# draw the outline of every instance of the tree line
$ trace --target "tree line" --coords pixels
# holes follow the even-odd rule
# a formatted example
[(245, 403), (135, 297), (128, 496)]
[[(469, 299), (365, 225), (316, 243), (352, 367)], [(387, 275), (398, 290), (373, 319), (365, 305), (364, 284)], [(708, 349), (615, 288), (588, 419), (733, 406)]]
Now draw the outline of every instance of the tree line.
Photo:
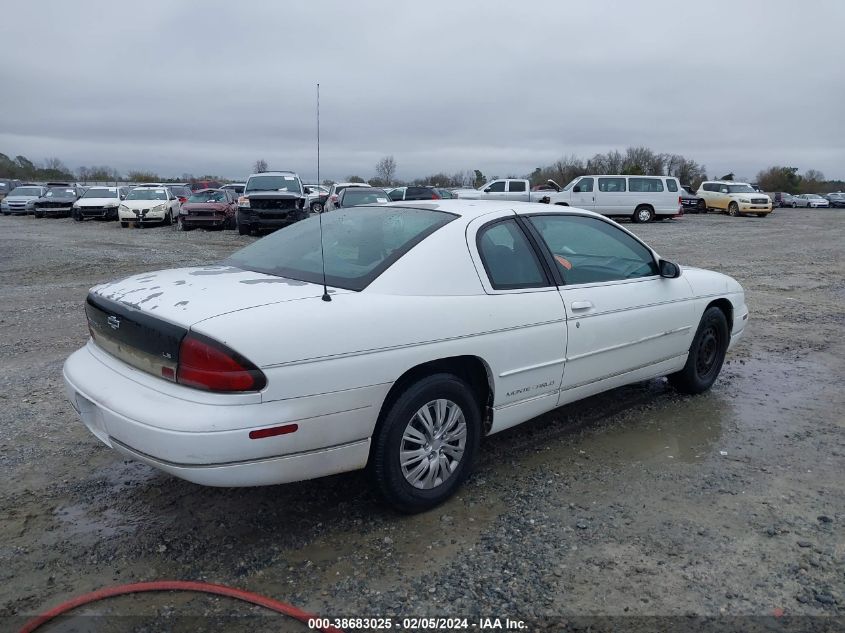
[[(580, 175), (591, 174), (660, 175), (677, 177), (682, 184), (697, 189), (701, 182), (708, 179), (706, 166), (679, 154), (659, 153), (647, 147), (639, 146), (596, 154), (587, 160), (573, 155), (565, 156), (548, 165), (537, 167), (529, 174), (508, 174), (504, 177), (529, 179), (532, 186), (545, 184), (550, 179), (563, 186)], [(74, 172), (58, 158), (52, 156), (37, 164), (21, 154), (12, 158), (0, 152), (0, 177), (29, 181), (76, 180), (83, 182), (194, 182), (202, 180), (231, 181), (231, 179), (212, 175), (195, 176), (185, 172), (179, 177), (162, 176), (150, 170), (131, 170), (124, 174), (107, 165), (80, 166)], [(491, 180), (498, 179), (498, 175), (488, 177), (480, 169), (468, 169), (449, 173), (441, 171), (410, 180), (397, 179), (397, 162), (393, 155), (382, 157), (374, 167), (374, 175), (368, 179), (352, 174), (345, 177), (348, 182), (366, 182), (374, 186), (429, 185), (444, 187), (478, 187)], [(845, 180), (827, 180), (819, 170), (809, 169), (800, 175), (796, 167), (772, 166), (758, 172), (755, 183), (765, 191), (796, 193), (826, 193), (845, 189)], [(267, 160), (258, 159), (251, 166), (254, 172), (268, 171)], [(735, 180), (733, 173), (716, 178), (722, 180)], [(322, 184), (333, 184), (330, 179)]]

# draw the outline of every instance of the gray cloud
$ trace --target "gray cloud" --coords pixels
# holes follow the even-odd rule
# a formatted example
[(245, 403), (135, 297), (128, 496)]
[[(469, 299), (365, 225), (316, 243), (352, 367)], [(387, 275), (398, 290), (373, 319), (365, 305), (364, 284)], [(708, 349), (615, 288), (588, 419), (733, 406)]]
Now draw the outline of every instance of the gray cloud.
[(401, 178), (476, 167), (488, 174), (524, 173), (567, 154), (583, 155), (642, 143), (658, 151), (682, 153), (707, 165), (711, 175), (730, 171), (750, 177), (774, 162), (821, 170), (829, 177), (845, 178), (845, 128), (842, 124), (841, 26), (845, 21), (845, 3), (830, 1), (711, 2), (700, 6), (661, 1), (628, 3), (511, 2), (457, 3), (338, 2), (145, 2), (141, 10), (132, 4), (79, 1), (73, 3), (31, 2), (6, 9), (0, 33), (4, 54), (0, 59), (0, 151), (37, 159), (57, 155), (70, 165), (101, 163), (178, 175), (184, 172), (245, 176), (256, 158), (264, 157), (272, 167), (297, 169), (307, 179), (316, 175), (315, 83), (321, 82), (321, 176), (338, 178), (355, 173), (369, 177), (381, 155), (394, 154)]

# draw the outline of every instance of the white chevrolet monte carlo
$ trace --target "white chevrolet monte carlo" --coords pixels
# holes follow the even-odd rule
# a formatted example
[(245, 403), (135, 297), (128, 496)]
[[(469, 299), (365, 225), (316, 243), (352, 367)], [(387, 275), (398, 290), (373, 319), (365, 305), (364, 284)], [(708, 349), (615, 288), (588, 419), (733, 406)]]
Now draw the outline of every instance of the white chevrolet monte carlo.
[(589, 211), (515, 202), (445, 200), (337, 210), (322, 215), (322, 261), (319, 217), (303, 220), (243, 248), (219, 265), (150, 272), (92, 288), (85, 306), (92, 339), (65, 362), (64, 375), (70, 401), (94, 436), (121, 453), (192, 482), (215, 486), (254, 486), (292, 482), (366, 467), (377, 489), (395, 508), (409, 513), (428, 509), (450, 496), (470, 473), (482, 437), (506, 429), (564, 404), (629, 383), (664, 376), (683, 393), (701, 393), (714, 383), (728, 349), (740, 338), (749, 317), (742, 286), (726, 275), (667, 262), (622, 226)]

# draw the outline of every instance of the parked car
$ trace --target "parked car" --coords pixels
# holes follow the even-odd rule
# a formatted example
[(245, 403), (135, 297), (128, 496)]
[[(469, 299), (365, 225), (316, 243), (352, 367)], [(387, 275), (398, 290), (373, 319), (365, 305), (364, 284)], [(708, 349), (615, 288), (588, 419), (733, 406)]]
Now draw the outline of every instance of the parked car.
[(662, 176), (588, 175), (576, 178), (565, 186), (560, 192), (549, 195), (549, 203), (557, 205), (566, 205), (594, 211), (610, 217), (628, 217), (634, 222), (646, 222), (675, 216), (682, 213), (681, 198), (682, 191), (678, 178)]
[(130, 190), (125, 198), (118, 207), (118, 215), (121, 227), (126, 228), (131, 223), (141, 226), (149, 224), (158, 224), (171, 225), (174, 219), (178, 216), (181, 204), (178, 198), (169, 190), (168, 186), (146, 184)]
[(183, 204), (187, 202), (193, 192), (190, 185), (186, 183), (184, 184), (168, 184), (167, 187), (173, 195), (175, 195), (179, 200), (180, 204)]
[(117, 220), (120, 203), (128, 193), (128, 188), (118, 187), (91, 187), (72, 205), (72, 217), (78, 221), (92, 218), (110, 220)]
[(14, 179), (2, 179), (0, 182), (0, 202), (15, 189), (21, 185), (21, 181)]
[(728, 181), (705, 181), (700, 186), (696, 194), (705, 200), (708, 210), (717, 210), (735, 216), (753, 214), (759, 217), (767, 217), (772, 211), (772, 203), (767, 195), (758, 193), (752, 186), (747, 183)]
[(35, 201), (42, 197), (46, 191), (46, 187), (35, 185), (25, 185), (14, 188), (0, 203), (0, 210), (4, 215), (17, 214), (24, 214), (34, 213), (34, 205)]
[(452, 199), (457, 197), (448, 189), (437, 187), (436, 190), (440, 195), (441, 199)]
[(430, 186), (403, 186), (394, 188), (390, 191), (389, 196), (392, 201), (436, 200), (443, 199), (437, 188)]
[(275, 230), (308, 217), (308, 211), (305, 207), (306, 197), (299, 177), (295, 172), (279, 171), (255, 173), (248, 178), (243, 195), (238, 198), (238, 208), (237, 223), (239, 234), (245, 235), (267, 229)]
[(53, 217), (69, 217), (72, 211), (73, 205), (84, 193), (85, 189), (72, 185), (65, 185), (55, 186), (48, 187), (43, 196), (35, 200), (33, 204), (33, 211), (36, 218)]
[(220, 188), (223, 184), (215, 180), (202, 180), (191, 183), (187, 186), (193, 191), (204, 189), (213, 188)]
[(388, 195), (382, 188), (368, 187), (349, 187), (344, 189), (340, 192), (337, 204), (337, 208), (343, 208), (364, 205), (369, 205), (386, 204), (391, 201)]
[(793, 197), (792, 202), (792, 208), (803, 207), (812, 208), (829, 207), (830, 205), (829, 201), (825, 198), (817, 194), (801, 194)]
[(686, 186), (682, 186), (680, 193), (680, 200), (684, 213), (706, 213), (706, 202)]
[(479, 189), (465, 188), (454, 189), (453, 193), (457, 198), (471, 199), (510, 200), (532, 202), (549, 202), (551, 194), (561, 192), (561, 187), (552, 180), (546, 181), (550, 189), (546, 190), (531, 191), (530, 181), (526, 179), (497, 179), (482, 185)]
[(324, 206), (329, 193), (329, 188), (323, 185), (315, 184), (303, 184), (304, 190), (307, 197), (306, 206), (313, 213), (318, 213), (322, 212)]
[(793, 197), (791, 194), (784, 192), (775, 192), (769, 196), (772, 201), (774, 207), (784, 208), (785, 207), (792, 207), (792, 201)]
[(471, 472), (482, 437), (510, 428), (554, 408), (625, 384), (666, 376), (681, 393), (702, 393), (714, 385), (726, 354), (743, 334), (749, 315), (741, 285), (727, 275), (668, 262), (631, 233), (604, 216), (580, 209), (503, 201), (467, 203), (459, 199), (403, 205), (364, 206), (311, 217), (246, 246), (219, 265), (142, 273), (93, 288), (84, 304), (92, 339), (66, 361), (63, 372), (69, 399), (91, 433), (120, 454), (195, 483), (216, 486), (274, 485), (368, 467), (379, 493), (397, 509), (407, 512), (425, 511), (451, 496)]
[(337, 206), (340, 193), (345, 189), (351, 187), (370, 187), (370, 185), (366, 183), (357, 183), (347, 182), (345, 183), (335, 183), (331, 186), (323, 204), (323, 211), (329, 211), (334, 210)]
[(845, 193), (839, 192), (835, 192), (826, 195), (825, 197), (828, 201), (830, 207), (842, 208), (845, 207)]
[(177, 218), (177, 228), (184, 231), (196, 228), (211, 228), (232, 229), (236, 228), (237, 218), (237, 199), (233, 190), (219, 189), (204, 189), (193, 192), (186, 202), (181, 205), (180, 212)]
[(222, 185), (219, 189), (227, 190), (231, 190), (237, 195), (243, 194), (245, 186), (245, 183), (227, 183), (229, 184)]

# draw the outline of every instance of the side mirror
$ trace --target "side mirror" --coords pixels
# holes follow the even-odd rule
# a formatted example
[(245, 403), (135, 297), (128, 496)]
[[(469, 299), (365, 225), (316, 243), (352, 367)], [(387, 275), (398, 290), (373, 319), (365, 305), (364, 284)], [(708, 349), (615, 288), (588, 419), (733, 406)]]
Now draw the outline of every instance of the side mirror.
[(681, 268), (676, 264), (667, 260), (659, 260), (659, 273), (662, 278), (678, 278), (681, 274)]
[(484, 189), (484, 192), (487, 193), (491, 192), (491, 187), (490, 189), (489, 187)]
[(573, 193), (579, 193), (582, 191), (580, 187), (580, 185), (575, 185), (573, 188)]

